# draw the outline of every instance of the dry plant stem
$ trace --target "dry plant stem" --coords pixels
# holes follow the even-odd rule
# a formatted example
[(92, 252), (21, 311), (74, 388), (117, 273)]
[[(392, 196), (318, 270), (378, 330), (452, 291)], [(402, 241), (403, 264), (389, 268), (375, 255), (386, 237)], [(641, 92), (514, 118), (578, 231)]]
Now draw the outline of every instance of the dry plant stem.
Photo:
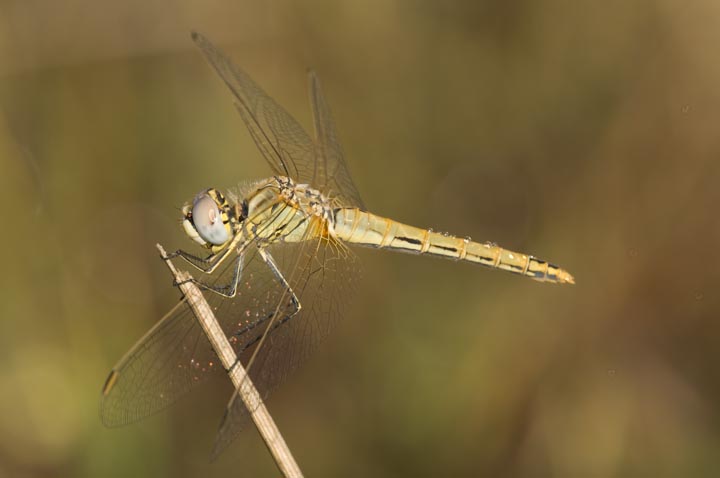
[[(302, 473), (256, 389), (236, 355), (226, 336), (199, 288), (193, 283), (188, 280), (192, 277), (185, 271), (178, 271), (170, 260), (165, 260), (168, 266), (186, 299), (225, 369), (230, 370), (229, 375), (231, 379), (275, 461), (278, 467), (284, 476), (290, 478), (302, 477)], [(165, 251), (161, 245), (156, 244), (162, 258), (166, 257)]]

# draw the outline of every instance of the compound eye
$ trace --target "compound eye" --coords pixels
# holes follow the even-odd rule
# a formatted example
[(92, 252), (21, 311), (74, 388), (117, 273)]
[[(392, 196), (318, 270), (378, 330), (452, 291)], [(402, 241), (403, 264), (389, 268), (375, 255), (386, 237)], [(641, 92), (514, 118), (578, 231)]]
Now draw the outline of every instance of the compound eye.
[(223, 223), (220, 211), (215, 201), (209, 195), (200, 195), (194, 202), (192, 210), (192, 221), (200, 237), (209, 243), (216, 245), (221, 245), (228, 241), (230, 237), (229, 232), (225, 224)]

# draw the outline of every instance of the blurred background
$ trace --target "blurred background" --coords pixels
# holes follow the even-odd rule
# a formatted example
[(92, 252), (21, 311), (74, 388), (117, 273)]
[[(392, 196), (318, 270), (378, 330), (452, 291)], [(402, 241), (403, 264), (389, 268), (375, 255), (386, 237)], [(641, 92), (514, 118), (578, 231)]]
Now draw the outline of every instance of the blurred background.
[(208, 384), (163, 413), (123, 429), (104, 429), (98, 417), (99, 392), (111, 367), (179, 297), (153, 245), (172, 249), (190, 246), (179, 225), (179, 207), (205, 186), (227, 187), (270, 175), (223, 86), (190, 40), (190, 29), (204, 32), (309, 129), (305, 68), (318, 70), (336, 119), (350, 168), (370, 210), (408, 223), (498, 243), (561, 264), (576, 276), (577, 286), (549, 286), (508, 274), (441, 260), (358, 249), (365, 275), (352, 311), (304, 368), (276, 391), (267, 404), (307, 476), (485, 476), (602, 477), (715, 476), (720, 466), (720, 320), (720, 225), (715, 208), (720, 200), (720, 61), (720, 3), (714, 0), (546, 1), (219, 1), (3, 1), (0, 5), (0, 188), (4, 271), (0, 289), (0, 477), (277, 476), (277, 471), (254, 428), (245, 431), (217, 462), (209, 464), (210, 449), (232, 387), (222, 379)]

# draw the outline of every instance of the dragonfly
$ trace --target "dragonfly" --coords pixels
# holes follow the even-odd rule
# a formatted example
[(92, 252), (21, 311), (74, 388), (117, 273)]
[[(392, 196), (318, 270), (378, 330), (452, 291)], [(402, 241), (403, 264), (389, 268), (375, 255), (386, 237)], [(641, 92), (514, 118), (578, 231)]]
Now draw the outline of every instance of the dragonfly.
[[(510, 251), (492, 243), (482, 243), (405, 224), (368, 212), (346, 164), (333, 119), (316, 74), (309, 70), (309, 92), (315, 135), (311, 137), (300, 124), (203, 35), (194, 32), (192, 37), (202, 54), (233, 94), (234, 103), (254, 142), (274, 175), (224, 193), (214, 187), (203, 190), (181, 209), (184, 232), (205, 251), (204, 255), (178, 250), (165, 259), (182, 259), (203, 273), (195, 282), (207, 291), (207, 298), (238, 357), (263, 399), (299, 367), (347, 312), (360, 274), (360, 263), (349, 246), (354, 245), (449, 259), (498, 269), (543, 282), (573, 285), (574, 277), (561, 267), (527, 254)], [(114, 427), (134, 422), (166, 407), (207, 379), (228, 372), (222, 367), (187, 303), (182, 298), (113, 368), (104, 385), (101, 398), (101, 419), (106, 426)], [(245, 425), (249, 414), (241, 400), (230, 399), (215, 441), (213, 457), (225, 449)]]

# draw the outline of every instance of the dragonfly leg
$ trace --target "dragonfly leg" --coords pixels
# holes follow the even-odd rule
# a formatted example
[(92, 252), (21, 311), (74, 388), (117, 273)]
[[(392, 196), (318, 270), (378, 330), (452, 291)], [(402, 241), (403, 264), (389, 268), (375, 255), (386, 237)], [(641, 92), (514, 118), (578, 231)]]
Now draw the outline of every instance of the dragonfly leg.
[(179, 285), (187, 282), (191, 282), (206, 290), (216, 293), (225, 297), (231, 298), (235, 296), (237, 291), (237, 286), (240, 280), (241, 275), (244, 262), (244, 254), (239, 254), (235, 262), (233, 274), (228, 284), (222, 285), (208, 284), (203, 281), (191, 278), (186, 281), (179, 282), (175, 282), (174, 285)]
[(261, 257), (265, 262), (279, 281), (284, 286), (286, 291), (290, 294), (291, 300), (295, 308), (288, 318), (297, 314), (302, 308), (300, 301), (291, 287), (279, 269), (272, 256), (263, 248), (257, 248)]
[(209, 255), (205, 258), (199, 257), (179, 249), (173, 253), (166, 254), (163, 258), (165, 260), (170, 260), (179, 257), (187, 262), (197, 269), (205, 273), (212, 273), (218, 266), (228, 255), (231, 252), (232, 248), (227, 248), (218, 253)]
[[(240, 350), (238, 350), (238, 355), (240, 354), (261, 340), (263, 336), (279, 327), (288, 321), (300, 312), (302, 306), (297, 296), (279, 269), (271, 255), (264, 248), (259, 248), (259, 254), (285, 289), (290, 295), (290, 299), (293, 305), (293, 310), (270, 325), (268, 330), (263, 334), (261, 334), (254, 339), (244, 344)], [(264, 323), (268, 320), (272, 320), (277, 312), (274, 311), (266, 317), (261, 319), (257, 322), (239, 331), (235, 335), (239, 336)]]

